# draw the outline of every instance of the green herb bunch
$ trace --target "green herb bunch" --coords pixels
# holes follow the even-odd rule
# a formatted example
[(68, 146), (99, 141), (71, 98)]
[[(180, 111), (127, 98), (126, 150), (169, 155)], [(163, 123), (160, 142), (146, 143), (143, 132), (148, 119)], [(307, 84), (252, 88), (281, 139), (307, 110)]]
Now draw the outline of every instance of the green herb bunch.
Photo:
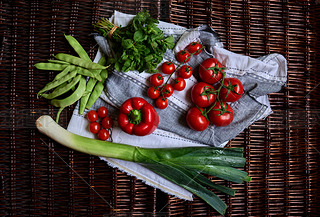
[[(174, 46), (174, 38), (171, 36), (165, 38), (164, 34), (156, 25), (160, 22), (156, 19), (152, 18), (148, 11), (139, 12), (128, 25), (124, 27), (118, 27), (111, 36), (112, 48), (114, 52), (114, 57), (110, 61), (116, 70), (125, 72), (135, 70), (140, 72), (156, 73), (158, 64), (163, 60), (163, 55), (167, 49), (172, 49)], [(102, 19), (94, 25), (96, 31), (97, 31), (106, 37), (115, 25), (106, 19)]]

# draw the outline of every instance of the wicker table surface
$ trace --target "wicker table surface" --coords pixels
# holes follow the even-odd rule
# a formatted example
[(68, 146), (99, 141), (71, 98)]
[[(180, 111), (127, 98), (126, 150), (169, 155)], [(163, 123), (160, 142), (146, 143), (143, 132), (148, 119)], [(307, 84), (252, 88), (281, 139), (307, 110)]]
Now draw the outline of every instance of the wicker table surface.
[[(236, 197), (220, 195), (229, 207), (225, 216), (319, 216), (320, 175), (319, 170), (320, 149), (319, 145), (320, 133), (320, 112), (319, 107), (320, 89), (319, 58), (320, 8), (319, 1), (279, 0), (264, 1), (260, 0), (187, 0), (183, 1), (145, 0), (112, 1), (90, 0), (57, 0), (47, 1), (33, 0), (27, 1), (0, 0), (0, 70), (1, 76), (0, 107), (1, 111), (0, 134), (0, 215), (25, 216), (163, 216), (217, 216), (216, 212), (197, 197), (191, 203), (167, 195), (120, 171), (109, 167), (96, 157), (76, 152), (66, 148), (42, 135), (35, 129), (34, 122), (41, 114), (55, 115), (56, 110), (43, 99), (37, 99), (36, 94), (46, 83), (53, 79), (55, 73), (36, 70), (33, 65), (38, 62), (47, 60), (53, 52), (72, 52), (63, 37), (63, 33), (74, 35), (93, 58), (97, 50), (94, 40), (89, 36), (92, 31), (92, 25), (101, 17), (109, 17), (114, 10), (135, 14), (143, 9), (148, 9), (153, 16), (159, 19), (190, 28), (203, 24), (209, 24), (219, 33), (226, 48), (234, 52), (254, 57), (276, 52), (285, 56), (288, 61), (288, 79), (286, 87), (279, 93), (270, 94), (270, 102), (274, 113), (264, 120), (259, 121), (246, 129), (229, 144), (233, 147), (244, 147), (247, 162), (245, 169), (253, 179), (249, 184), (223, 183), (238, 190)], [(66, 127), (73, 109), (71, 106), (62, 113), (61, 124)]]

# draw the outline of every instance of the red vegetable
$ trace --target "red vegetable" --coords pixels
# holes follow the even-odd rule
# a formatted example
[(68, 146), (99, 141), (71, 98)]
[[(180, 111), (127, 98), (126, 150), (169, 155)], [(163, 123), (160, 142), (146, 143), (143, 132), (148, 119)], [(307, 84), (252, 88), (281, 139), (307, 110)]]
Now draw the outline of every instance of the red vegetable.
[(108, 109), (106, 107), (102, 106), (98, 109), (98, 116), (101, 118), (103, 118), (107, 116), (108, 114)]
[(219, 95), (220, 99), (226, 102), (234, 102), (241, 98), (241, 97), (243, 93), (243, 86), (240, 80), (236, 78), (225, 78), (223, 84), (223, 86), (220, 91)]
[(99, 139), (104, 141), (108, 139), (110, 135), (108, 131), (105, 129), (101, 129), (98, 133), (98, 137)]
[(127, 100), (121, 105), (120, 109), (120, 113), (118, 117), (118, 123), (121, 129), (126, 133), (135, 135), (139, 136), (143, 136), (151, 134), (157, 127), (159, 123), (159, 117), (152, 105), (142, 98), (138, 97), (134, 97)]
[(161, 109), (165, 109), (168, 105), (168, 101), (167, 98), (163, 97), (158, 97), (156, 100), (156, 104), (157, 108)]
[(163, 90), (161, 91), (164, 97), (169, 97), (173, 94), (174, 90), (172, 86), (169, 84), (165, 84), (164, 88), (162, 89), (163, 88), (159, 88)]
[(188, 112), (186, 118), (187, 123), (190, 128), (197, 131), (202, 131), (206, 129), (209, 125), (209, 120), (203, 114), (204, 110), (202, 108), (192, 107)]
[(202, 81), (207, 83), (209, 84), (213, 84), (222, 79), (222, 75), (223, 76), (221, 72), (222, 72), (224, 68), (222, 66), (220, 62), (218, 62), (218, 60), (214, 58), (209, 58), (205, 60), (200, 64), (198, 72), (200, 77)]
[(174, 72), (175, 68), (175, 66), (172, 62), (168, 61), (166, 62), (164, 62), (161, 67), (162, 72), (165, 74), (172, 74)]
[(91, 122), (95, 122), (98, 118), (98, 115), (96, 111), (94, 110), (90, 110), (87, 115), (87, 119)]
[(154, 75), (150, 76), (150, 82), (151, 86), (156, 86), (154, 87), (159, 86), (160, 86), (162, 85), (164, 81), (163, 76), (159, 73), (155, 73), (157, 74), (152, 74)]
[(102, 120), (102, 124), (101, 122), (103, 128), (108, 129), (110, 129), (111, 128), (113, 124), (113, 121), (110, 117), (106, 117)]
[(199, 42), (193, 42), (191, 43), (187, 46), (187, 49), (189, 53), (194, 53), (194, 55), (197, 55), (201, 53), (202, 49), (201, 50), (202, 46)]
[(94, 134), (98, 133), (101, 127), (99, 123), (95, 122), (91, 122), (93, 123), (90, 123), (89, 128), (90, 132)]
[(190, 60), (191, 56), (189, 52), (185, 50), (183, 50), (179, 51), (176, 55), (176, 57), (177, 61), (181, 63), (185, 61), (186, 64), (189, 60)]
[(194, 104), (202, 108), (210, 106), (216, 99), (216, 95), (214, 93), (215, 90), (214, 87), (208, 84), (203, 82), (199, 82), (192, 87), (191, 92), (191, 99)]
[(229, 106), (226, 102), (222, 102), (222, 107), (221, 104), (217, 102), (217, 103), (213, 108), (213, 109), (209, 111), (208, 116), (209, 119), (211, 123), (217, 126), (226, 126), (230, 124), (233, 120), (234, 116), (234, 112), (230, 105)]
[(186, 86), (186, 82), (183, 78), (179, 77), (175, 79), (174, 78), (172, 85), (174, 89), (175, 90), (180, 91), (184, 90)]
[(153, 87), (149, 87), (147, 93), (147, 94), (151, 99), (155, 99), (159, 97), (160, 96), (160, 92), (159, 89), (152, 86)]
[(185, 78), (183, 79), (187, 79), (191, 77), (193, 72), (192, 68), (191, 67), (187, 65), (182, 65), (184, 66), (180, 67), (178, 72), (180, 77)]

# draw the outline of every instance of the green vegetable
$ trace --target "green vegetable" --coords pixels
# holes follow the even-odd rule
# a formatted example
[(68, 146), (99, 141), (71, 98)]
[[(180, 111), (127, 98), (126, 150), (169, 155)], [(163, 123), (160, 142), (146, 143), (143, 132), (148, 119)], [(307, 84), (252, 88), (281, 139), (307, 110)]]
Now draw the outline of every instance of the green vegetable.
[[(137, 147), (123, 144), (86, 138), (69, 132), (60, 126), (49, 116), (45, 115), (40, 117), (35, 123), (40, 132), (48, 136), (57, 142), (65, 146), (78, 151), (93, 155), (110, 158), (114, 158), (138, 163), (149, 169), (172, 182), (190, 191), (204, 200), (218, 212), (223, 215), (227, 207), (225, 203), (215, 194), (205, 187), (210, 187), (233, 196), (236, 191), (230, 188), (213, 183), (200, 173), (213, 174), (223, 174), (229, 180), (234, 180), (238, 183), (251, 180), (247, 173), (235, 168), (227, 166), (215, 166), (216, 163), (223, 165), (227, 158), (234, 159), (239, 159), (239, 162), (244, 162), (241, 149), (229, 149), (210, 147), (165, 148), (150, 149)], [(197, 160), (192, 160), (192, 164), (188, 164), (189, 159), (199, 159)], [(226, 160), (230, 162), (234, 160)]]
[[(167, 49), (172, 49), (174, 46), (174, 38), (171, 36), (165, 38), (163, 33), (156, 25), (159, 21), (151, 17), (147, 10), (142, 12), (138, 13), (128, 25), (124, 27), (118, 27), (111, 36), (112, 46), (115, 56), (110, 61), (116, 70), (125, 72), (135, 70), (141, 72), (145, 71), (149, 73), (153, 73), (157, 71), (157, 66), (163, 60), (163, 55)], [(103, 18), (94, 25), (96, 31), (100, 32), (103, 36), (107, 36), (114, 27), (114, 25), (108, 20)]]

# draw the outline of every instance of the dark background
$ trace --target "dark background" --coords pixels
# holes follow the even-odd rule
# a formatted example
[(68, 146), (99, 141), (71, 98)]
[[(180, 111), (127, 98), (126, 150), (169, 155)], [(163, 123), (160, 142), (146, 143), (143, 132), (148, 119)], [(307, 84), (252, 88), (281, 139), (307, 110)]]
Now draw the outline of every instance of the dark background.
[[(270, 100), (274, 113), (264, 120), (259, 121), (246, 129), (228, 145), (234, 147), (244, 147), (247, 160), (246, 170), (253, 179), (249, 184), (233, 184), (229, 182), (219, 181), (238, 190), (235, 198), (219, 194), (229, 207), (225, 216), (317, 216), (319, 212), (319, 161), (320, 157), (319, 136), (320, 115), (319, 100), (320, 87), (319, 68), (319, 16), (320, 8), (316, 1), (306, 1), (272, 0), (268, 1), (234, 0), (179, 1), (145, 0), (113, 1), (86, 0), (24, 1), (0, 0), (0, 121), (0, 215), (25, 216), (166, 216), (217, 216), (216, 212), (197, 197), (191, 203), (163, 193), (116, 169), (111, 168), (98, 158), (67, 149), (44, 136), (35, 129), (34, 122), (42, 114), (55, 115), (57, 111), (43, 99), (37, 99), (36, 94), (45, 84), (54, 78), (55, 73), (37, 70), (33, 66), (36, 62), (46, 61), (52, 54), (60, 52), (73, 53), (62, 34), (74, 35), (93, 58), (97, 50), (97, 46), (90, 35), (93, 31), (92, 24), (102, 17), (110, 17), (114, 10), (134, 14), (146, 8), (156, 18), (190, 28), (203, 24), (209, 24), (218, 32), (226, 48), (234, 52), (255, 57), (276, 52), (285, 56), (288, 61), (288, 84), (281, 92), (270, 95)], [(66, 128), (73, 109), (71, 106), (62, 113), (60, 123)]]

